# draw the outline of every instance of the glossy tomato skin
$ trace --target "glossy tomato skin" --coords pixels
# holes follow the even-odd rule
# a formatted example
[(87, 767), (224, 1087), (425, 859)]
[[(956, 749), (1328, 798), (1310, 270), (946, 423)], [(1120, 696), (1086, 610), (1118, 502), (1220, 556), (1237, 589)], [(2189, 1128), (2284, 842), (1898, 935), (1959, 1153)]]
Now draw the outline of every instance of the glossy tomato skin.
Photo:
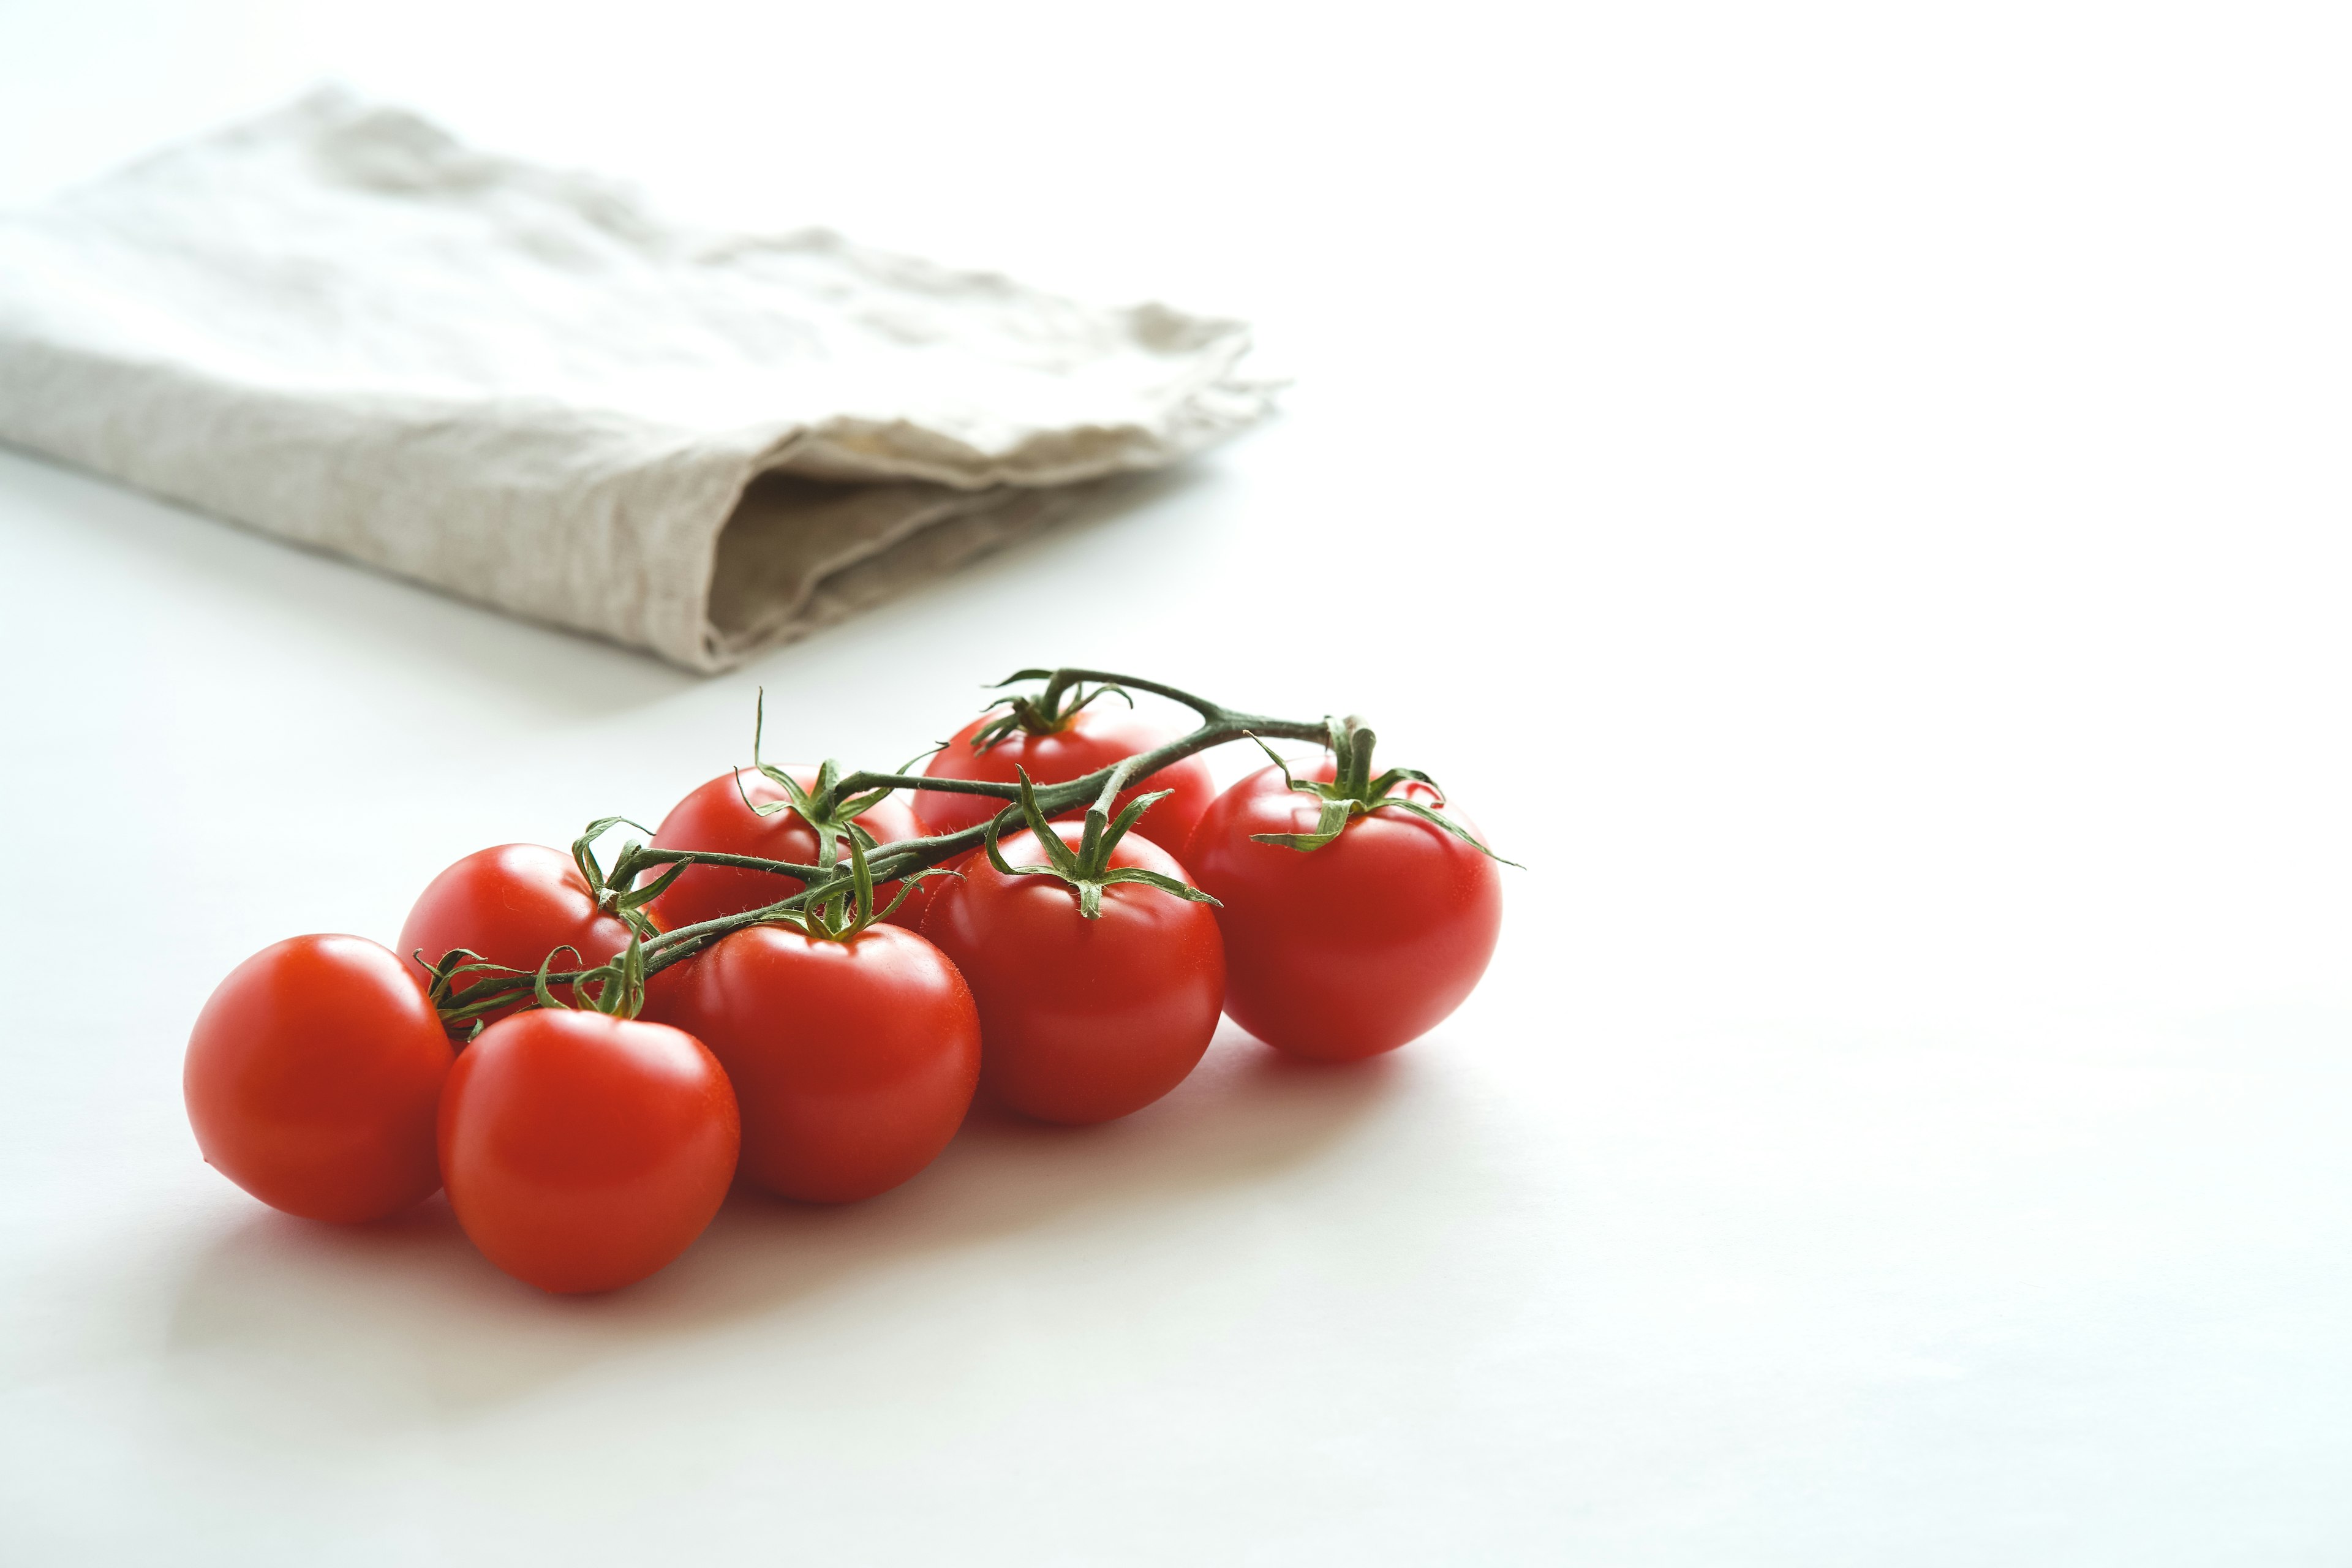
[[(532, 972), (556, 948), (571, 946), (586, 967), (602, 963), (627, 947), (630, 929), (617, 916), (599, 911), (583, 877), (569, 855), (543, 845), (508, 844), (475, 852), (446, 868), (425, 889), (404, 924), (397, 951), (421, 976), (412, 954), (421, 952), (425, 964), (436, 963), (447, 952), (462, 947), (510, 968)], [(649, 982), (648, 993), (678, 984), (684, 972), (675, 965)], [(514, 1014), (520, 1002), (486, 1016), (494, 1022)], [(572, 1001), (567, 988), (559, 988), (559, 999)], [(573, 967), (571, 959), (558, 960), (558, 968)]]
[[(788, 810), (762, 817), (745, 805), (783, 801), (786, 793), (764, 773), (747, 767), (712, 779), (684, 796), (665, 817), (651, 842), (655, 847), (714, 851), (804, 864), (818, 864), (817, 835), (803, 817)], [(800, 879), (777, 874), (729, 867), (688, 867), (649, 909), (657, 924), (666, 931), (762, 907), (792, 895), (805, 886)], [(878, 802), (856, 819), (882, 844), (920, 837), (922, 830), (912, 809), (895, 795)], [(784, 770), (805, 789), (814, 788), (818, 769), (795, 766)], [(887, 904), (898, 884), (877, 887), (877, 903)], [(918, 897), (911, 895), (897, 923), (904, 923)]]
[(251, 1194), (276, 1208), (310, 1219), (353, 1223), (386, 1217), (423, 1200), (442, 1185), (434, 1144), (435, 1109), (453, 1058), (452, 1044), (407, 964), (376, 942), (348, 935), (310, 935), (278, 942), (245, 961), (215, 990), (194, 1026), (184, 1066), (184, 1094), (193, 1131), (205, 1160)]
[[(971, 738), (992, 715), (983, 715), (966, 725), (925, 767), (927, 776), (1014, 783), (1023, 769), (1035, 784), (1064, 783), (1165, 742), (1171, 735), (1137, 716), (1096, 706), (1082, 710), (1058, 732), (1036, 737), (1019, 731), (983, 752), (972, 749)], [(1213, 779), (1203, 761), (1196, 755), (1175, 762), (1117, 797), (1116, 807), (1123, 807), (1135, 795), (1167, 790), (1174, 793), (1149, 809), (1135, 829), (1174, 855), (1216, 793)], [(917, 793), (913, 810), (930, 834), (944, 834), (985, 823), (1003, 805), (986, 796), (925, 790)], [(1084, 817), (1082, 805), (1062, 815), (1067, 818)]]
[[(1080, 917), (1076, 890), (1058, 879), (1036, 875), (1006, 877), (981, 855), (964, 867), (964, 880), (943, 887), (927, 919), (925, 931), (962, 970), (979, 1002), (984, 1083), (1001, 1102), (1031, 1117), (1067, 1124), (1092, 1124), (1132, 1113), (1168, 1093), (1198, 1065), (1214, 1032), (1226, 983), (1223, 945), (1211, 908), (1139, 883), (1105, 888), (1099, 920)], [(1112, 848), (1111, 865), (1137, 867), (1188, 881), (1183, 867), (1158, 846), (1129, 834)], [(1003, 840), (1004, 858), (1013, 867), (1044, 863), (1046, 856), (1025, 831)], [(1083, 833), (1079, 825), (1055, 826), (1074, 847)]]
[(440, 1160), (452, 1207), (469, 1238), (501, 1270), (545, 1290), (567, 1294), (614, 1289), (647, 1277), (670, 1262), (706, 1228), (725, 1196), (736, 1167), (740, 1135), (735, 1099), (723, 1070), (698, 1041), (672, 1026), (583, 1011), (533, 1009), (488, 1027), (461, 1052), (442, 1095), (437, 1128)]
[(903, 928), (877, 924), (845, 942), (813, 938), (785, 927), (758, 926), (728, 935), (701, 955), (672, 1016), (697, 1034), (723, 1063), (742, 1108), (744, 1179), (775, 1195), (808, 1202), (847, 1203), (876, 1195), (907, 1181), (932, 1162), (960, 1127), (973, 1095), (981, 1057), (980, 1024), (966, 982), (931, 943)]
[[(1311, 833), (1318, 816), (1314, 797), (1287, 789), (1279, 769), (1268, 766), (1228, 789), (1205, 812), (1184, 853), (1200, 886), (1218, 899), (1229, 972), (1225, 1010), (1244, 1028), (1284, 1052), (1327, 1060), (1351, 1060), (1393, 1049), (1428, 1031), (1454, 1011), (1477, 984), (1494, 951), (1501, 922), (1501, 886), (1495, 861), (1441, 829), (1401, 811), (1378, 811), (1351, 819), (1339, 838), (1310, 853), (1251, 841), (1255, 833)], [(1317, 777), (1328, 782), (1334, 772), (1327, 756)], [(1435, 796), (1413, 784), (1413, 798), (1431, 803)], [(1448, 816), (1476, 832), (1457, 812)]]

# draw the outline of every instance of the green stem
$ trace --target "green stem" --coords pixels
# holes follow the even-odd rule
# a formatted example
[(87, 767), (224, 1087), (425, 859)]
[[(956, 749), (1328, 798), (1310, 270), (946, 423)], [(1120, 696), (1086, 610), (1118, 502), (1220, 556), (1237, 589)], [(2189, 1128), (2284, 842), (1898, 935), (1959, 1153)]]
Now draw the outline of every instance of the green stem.
[(640, 847), (616, 860), (610, 879), (613, 886), (625, 888), (634, 883), (635, 873), (647, 868), (678, 864), (716, 866), (771, 872), (803, 879), (828, 874), (833, 868), (793, 863), (721, 852), (677, 850)]

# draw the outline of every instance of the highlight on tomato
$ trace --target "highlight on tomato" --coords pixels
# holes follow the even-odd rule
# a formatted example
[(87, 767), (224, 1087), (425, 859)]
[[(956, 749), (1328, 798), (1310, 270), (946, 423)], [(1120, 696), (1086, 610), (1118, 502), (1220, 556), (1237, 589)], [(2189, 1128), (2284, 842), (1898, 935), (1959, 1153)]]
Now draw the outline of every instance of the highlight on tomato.
[(1491, 958), (1499, 932), (1502, 900), (1496, 858), (1424, 775), (1402, 768), (1370, 775), (1374, 732), (1353, 721), (1332, 727), (1332, 752), (1301, 774), (1278, 760), (1220, 795), (1204, 814), (1182, 853), (1199, 885), (1217, 899), (1228, 966), (1225, 1012), (1252, 1035), (1285, 1052), (1324, 1060), (1355, 1059), (1397, 1048), (1437, 1026), (1470, 994)]
[(272, 944), (239, 964), (216, 988), (196, 1019), (184, 1061), (183, 1089), (190, 1123), (205, 1160), (247, 1192), (277, 1209), (311, 1219), (352, 1224), (386, 1217), (425, 1199), (443, 1184), (434, 1146), (436, 1104), (452, 1063), (452, 1044), (409, 965), (377, 942), (350, 935), (302, 935)]
[(923, 929), (963, 973), (978, 1003), (983, 1081), (1001, 1104), (1042, 1121), (1090, 1124), (1130, 1114), (1173, 1090), (1201, 1060), (1214, 1033), (1225, 987), (1225, 950), (1207, 896), (1195, 889), (1178, 860), (1133, 829), (1157, 797), (1138, 796), (1113, 819), (1091, 813), (1084, 825), (1047, 823), (1024, 776), (1021, 805), (1029, 828), (1001, 840), (992, 824), (984, 854), (966, 863), (961, 879), (942, 887)]
[(981, 1025), (971, 991), (955, 966), (921, 935), (882, 921), (862, 846), (851, 839), (851, 888), (798, 917), (754, 925), (724, 937), (696, 959), (690, 982), (662, 1014), (692, 1032), (717, 1056), (734, 1085), (742, 1118), (742, 1175), (773, 1195), (807, 1202), (850, 1203), (877, 1195), (910, 1179), (937, 1159), (961, 1124), (973, 1095), (982, 1059)]
[[(1039, 786), (1065, 783), (1150, 750), (1175, 737), (1134, 712), (1097, 706), (1108, 695), (1133, 704), (1125, 689), (1107, 681), (1090, 689), (1075, 682), (1055, 697), (1006, 697), (961, 728), (925, 765), (927, 778), (1013, 784), (1024, 775)], [(1176, 855), (1217, 791), (1203, 760), (1193, 755), (1169, 764), (1121, 792), (1110, 807), (1114, 816), (1145, 795), (1156, 797), (1138, 826), (1147, 838)], [(1003, 797), (929, 788), (916, 794), (913, 809), (929, 834), (951, 833), (980, 826), (1004, 806)], [(1055, 815), (1071, 820), (1085, 815), (1082, 804)]]

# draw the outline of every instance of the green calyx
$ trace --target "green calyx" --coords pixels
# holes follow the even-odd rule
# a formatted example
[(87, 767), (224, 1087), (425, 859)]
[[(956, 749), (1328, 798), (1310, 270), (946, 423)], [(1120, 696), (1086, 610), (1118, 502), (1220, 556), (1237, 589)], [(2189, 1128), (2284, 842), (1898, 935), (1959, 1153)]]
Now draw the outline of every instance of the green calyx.
[[(559, 956), (569, 953), (575, 962), (583, 956), (567, 943), (547, 953), (534, 973), (494, 963), (468, 949), (451, 950), (436, 964), (426, 964), (433, 976), (426, 994), (448, 1028), (470, 1023), (464, 1037), (468, 1044), (485, 1028), (487, 1014), (520, 1002), (516, 983), (529, 973), (531, 1003), (541, 1008), (571, 1010), (574, 1005), (555, 995), (551, 977)], [(626, 947), (604, 963), (569, 973), (564, 981), (591, 1010), (625, 1019), (635, 1019), (643, 1006), (647, 967), (642, 942), (634, 931)], [(421, 951), (412, 956), (425, 964)]]
[(816, 887), (817, 899), (798, 910), (782, 910), (761, 916), (761, 922), (786, 926), (814, 939), (847, 942), (896, 911), (923, 878), (958, 875), (938, 868), (918, 870), (906, 877), (887, 903), (877, 909), (875, 886), (862, 831), (846, 836), (851, 874)]
[(1436, 807), (1394, 794), (1408, 783), (1419, 783), (1437, 795), (1440, 807), (1444, 803), (1443, 791), (1424, 772), (1393, 767), (1374, 777), (1370, 770), (1377, 736), (1360, 719), (1351, 717), (1339, 721), (1326, 720), (1327, 744), (1336, 759), (1333, 782), (1297, 779), (1286, 761), (1256, 736), (1250, 736), (1282, 772), (1288, 789), (1318, 797), (1320, 808), (1317, 826), (1311, 833), (1252, 834), (1252, 840), (1310, 854), (1337, 839), (1354, 817), (1381, 810), (1402, 811), (1427, 821), (1502, 864), (1525, 868), (1499, 856)]
[[(1020, 795), (1017, 805), (997, 814), (987, 825), (983, 848), (992, 867), (1004, 876), (1051, 876), (1065, 881), (1076, 890), (1080, 915), (1088, 920), (1100, 919), (1103, 889), (1118, 884), (1144, 884), (1187, 900), (1215, 905), (1218, 900), (1176, 879), (1140, 868), (1109, 866), (1109, 854), (1150, 805), (1173, 792), (1162, 791), (1137, 796), (1111, 820), (1098, 801), (1087, 811), (1079, 847), (1074, 850), (1052, 826), (1037, 802), (1034, 788), (1024, 769), (1018, 769)], [(1050, 864), (1015, 867), (1007, 863), (1001, 847), (1001, 831), (1016, 811), (1047, 855)]]
[(1105, 695), (1115, 695), (1133, 708), (1133, 696), (1122, 686), (1109, 682), (1098, 683), (1090, 689), (1081, 681), (1063, 685), (1054, 680), (1056, 672), (1041, 668), (1024, 669), (996, 684), (998, 689), (1023, 681), (1045, 680), (1048, 685), (1037, 695), (1015, 695), (997, 699), (989, 708), (1005, 710), (972, 733), (970, 743), (975, 752), (988, 751), (1018, 731), (1035, 737), (1060, 732), (1080, 710)]
[(484, 1015), (519, 1001), (514, 983), (526, 973), (492, 963), (471, 950), (460, 948), (446, 952), (436, 963), (427, 961), (420, 948), (410, 956), (432, 974), (426, 996), (448, 1029), (470, 1024), (465, 1037), (468, 1042), (484, 1028)]
[[(782, 800), (754, 804), (744, 790), (739, 773), (734, 776), (738, 792), (748, 810), (763, 818), (789, 811), (801, 817), (815, 832), (819, 846), (818, 864), (830, 866), (837, 861), (842, 840), (862, 843), (866, 849), (876, 848), (877, 840), (856, 818), (891, 795), (891, 785), (842, 796), (837, 789), (843, 775), (838, 763), (829, 759), (820, 765), (815, 788), (807, 789), (782, 769), (764, 762), (760, 752), (764, 723), (764, 688), (756, 700), (752, 767), (784, 792)], [(919, 757), (910, 760), (900, 772), (910, 771)]]
[[(662, 876), (642, 887), (631, 887), (605, 873), (593, 847), (610, 829), (624, 823), (651, 837), (653, 831), (627, 817), (615, 816), (593, 820), (572, 846), (572, 856), (598, 909), (624, 920), (636, 938), (650, 939), (659, 931), (644, 908), (666, 891), (688, 868), (686, 863), (674, 864)], [(627, 871), (646, 847), (641, 840), (628, 839), (614, 863), (616, 870)]]

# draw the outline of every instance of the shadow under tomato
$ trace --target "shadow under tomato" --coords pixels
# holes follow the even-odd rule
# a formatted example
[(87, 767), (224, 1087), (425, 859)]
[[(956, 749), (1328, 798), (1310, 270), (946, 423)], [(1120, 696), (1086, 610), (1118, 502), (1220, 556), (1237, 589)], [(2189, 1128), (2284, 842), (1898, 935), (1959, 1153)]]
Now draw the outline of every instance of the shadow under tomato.
[(263, 1210), (203, 1253), (180, 1289), (167, 1329), (167, 1352), (212, 1411), (238, 1410), (223, 1433), (279, 1448), (290, 1438), (330, 1440), (496, 1407), (667, 1342), (716, 1333), (751, 1321), (788, 1323), (831, 1295), (953, 1252), (1002, 1248), (1114, 1213), (1128, 1245), (1149, 1246), (1155, 1229), (1183, 1227), (1221, 1194), (1310, 1165), (1365, 1130), (1393, 1100), (1410, 1064), (1390, 1058), (1337, 1068), (1284, 1058), (1227, 1025), (1200, 1068), (1169, 1098), (1126, 1120), (1092, 1128), (1055, 1128), (980, 1105), (941, 1158), (911, 1183), (871, 1201), (840, 1207), (788, 1203), (739, 1188), (698, 1242), (661, 1274), (615, 1293), (586, 1298), (551, 1298), (498, 1272), (469, 1245), (439, 1196), (398, 1218), (356, 1228), (317, 1225)]

